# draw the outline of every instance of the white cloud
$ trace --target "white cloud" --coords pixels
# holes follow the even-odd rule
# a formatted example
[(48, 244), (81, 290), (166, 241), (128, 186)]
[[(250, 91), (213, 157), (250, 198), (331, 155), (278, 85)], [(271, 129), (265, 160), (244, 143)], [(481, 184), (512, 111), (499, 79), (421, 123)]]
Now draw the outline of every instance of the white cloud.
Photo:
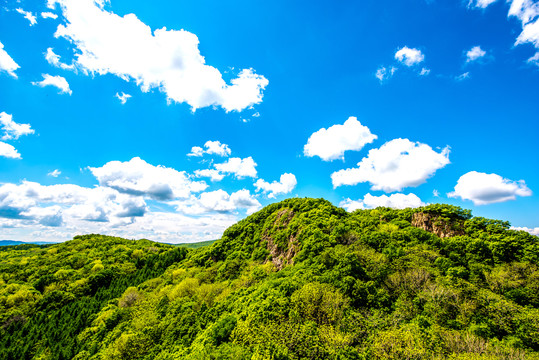
[(468, 7), (472, 8), (472, 7), (485, 9), (487, 7), (493, 3), (497, 1), (498, 0), (470, 0), (468, 6)]
[(419, 74), (421, 76), (426, 76), (430, 74), (431, 70), (426, 68), (422, 68)]
[(253, 69), (244, 69), (227, 85), (218, 69), (206, 64), (198, 49), (199, 41), (196, 35), (184, 30), (168, 30), (164, 28), (153, 31), (133, 14), (128, 14), (122, 17), (104, 10), (105, 1), (85, 0), (51, 0), (50, 5), (59, 4), (67, 23), (58, 26), (55, 36), (65, 38), (71, 41), (79, 51), (76, 57), (77, 67), (86, 72), (100, 75), (113, 74), (125, 80), (134, 80), (145, 92), (154, 87), (165, 93), (170, 101), (189, 104), (193, 110), (204, 107), (218, 105), (228, 111), (240, 111), (262, 101), (263, 91), (269, 82), (266, 78), (255, 73)]
[(45, 54), (45, 58), (47, 62), (51, 65), (67, 70), (72, 70), (75, 68), (74, 65), (68, 65), (60, 61), (60, 56), (55, 53), (54, 53), (53, 49), (49, 47), (46, 53)]
[(364, 182), (370, 182), (372, 190), (382, 190), (386, 192), (399, 191), (406, 187), (416, 187), (423, 183), (439, 169), (449, 164), (449, 148), (447, 147), (439, 153), (435, 151), (428, 145), (406, 139), (395, 139), (386, 143), (379, 148), (370, 150), (367, 157), (363, 158), (356, 168), (351, 168), (338, 171), (331, 175), (333, 186), (352, 185)]
[(535, 2), (532, 0), (512, 0), (508, 16), (514, 16), (518, 18), (522, 22), (523, 26), (531, 23), (535, 18), (539, 16), (539, 3)]
[(287, 194), (291, 192), (295, 187), (297, 185), (297, 181), (295, 175), (290, 173), (285, 173), (280, 176), (280, 181), (274, 181), (271, 183), (267, 182), (262, 179), (257, 180), (254, 185), (258, 191), (263, 191), (264, 193), (268, 193), (268, 198), (275, 198), (276, 195), (283, 194)]
[(381, 83), (387, 80), (393, 76), (397, 70), (397, 68), (395, 67), (390, 67), (389, 69), (383, 66), (379, 67), (381, 68), (378, 68), (375, 74), (376, 78), (378, 78), (380, 82)]
[(60, 91), (60, 93), (67, 93), (71, 95), (73, 93), (72, 92), (66, 79), (61, 76), (52, 76), (48, 74), (42, 74), (43, 78), (44, 78), (42, 81), (38, 82), (32, 82), (33, 85), (40, 86), (40, 87), (51, 86), (58, 88)]
[(212, 182), (221, 181), (224, 177), (223, 173), (222, 175), (218, 170), (212, 169), (204, 169), (200, 170), (195, 170), (194, 173), (197, 177), (209, 177)]
[(413, 48), (409, 48), (406, 46), (398, 50), (395, 54), (395, 59), (407, 66), (410, 67), (414, 65), (418, 64), (424, 61), (424, 56), (420, 50)]
[(418, 196), (412, 193), (408, 194), (397, 193), (389, 196), (385, 195), (378, 196), (374, 196), (370, 194), (366, 194), (362, 200), (356, 200), (346, 199), (338, 205), (350, 212), (360, 209), (383, 207), (388, 207), (397, 209), (412, 208), (416, 208), (425, 205)]
[[(539, 49), (539, 2), (532, 0), (506, 0), (510, 5), (508, 16), (517, 17), (520, 21), (522, 26), (522, 30), (516, 40), (515, 45), (518, 45), (526, 43), (531, 43), (537, 49)], [(485, 8), (497, 0), (470, 0), (468, 7)], [(538, 55), (528, 59), (528, 62), (533, 63), (537, 63)]]
[(248, 215), (260, 209), (261, 205), (259, 201), (245, 189), (240, 190), (229, 195), (226, 191), (220, 189), (218, 190), (201, 193), (199, 197), (192, 197), (188, 200), (175, 202), (178, 211), (187, 214), (195, 215), (204, 214), (215, 212), (222, 213), (230, 213), (240, 209), (245, 209)]
[(533, 64), (539, 66), (539, 52), (536, 52), (534, 56), (530, 57), (527, 61), (528, 63)]
[(205, 152), (203, 148), (198, 146), (193, 146), (190, 153), (187, 154), (187, 156), (197, 157), (201, 157), (203, 156)]
[(475, 61), (482, 58), (486, 55), (486, 51), (482, 50), (480, 46), (475, 46), (466, 52), (467, 63)]
[[(522, 31), (517, 38), (515, 45), (530, 43), (537, 49), (539, 49), (539, 2), (531, 0), (512, 0), (510, 9), (508, 15), (516, 17), (521, 21), (522, 27)], [(538, 54), (529, 59), (528, 62), (537, 62)]]
[(21, 156), (15, 148), (11, 145), (4, 142), (0, 141), (0, 157), (3, 157), (17, 159), (21, 159)]
[(459, 75), (455, 77), (455, 80), (458, 81), (462, 81), (469, 78), (470, 77), (470, 73), (469, 72), (465, 72), (465, 73)]
[[(132, 196), (121, 194), (115, 190), (101, 187), (91, 188), (86, 188), (70, 184), (44, 186), (34, 182), (24, 181), (20, 184), (4, 184), (0, 186), (0, 217), (38, 222), (42, 224), (45, 221), (49, 222), (48, 227), (56, 220), (55, 224), (62, 224), (64, 217), (89, 221), (97, 221), (104, 222), (109, 221), (110, 217), (132, 217), (143, 216), (147, 209), (145, 202), (141, 197)], [(52, 213), (39, 208), (55, 209)], [(44, 221), (44, 216), (48, 217)]]
[(531, 43), (537, 48), (539, 48), (539, 19), (532, 22), (528, 23), (524, 25), (521, 33), (518, 37), (515, 44), (517, 45), (527, 43)]
[(205, 151), (202, 147), (196, 146), (192, 147), (191, 152), (186, 156), (196, 157), (200, 157), (205, 154), (216, 155), (226, 157), (231, 154), (231, 150), (227, 144), (223, 144), (219, 141), (207, 141), (204, 145)]
[(107, 163), (99, 168), (89, 168), (92, 173), (97, 179), (101, 186), (112, 188), (122, 193), (141, 196), (146, 196), (158, 200), (170, 200), (180, 198), (188, 198), (191, 194), (205, 190), (208, 185), (204, 182), (192, 181), (185, 172), (162, 166), (154, 166), (137, 157), (136, 157), (127, 162), (113, 161)]
[(132, 97), (132, 96), (123, 92), (122, 93), (121, 95), (118, 93), (115, 94), (115, 97), (119, 99), (122, 105), (126, 103), (128, 99)]
[[(87, 188), (71, 184), (51, 185), (45, 186), (35, 182), (24, 181), (19, 184), (0, 184), (0, 228), (10, 227), (10, 237), (14, 239), (24, 239), (31, 235), (52, 241), (64, 241), (77, 234), (84, 233), (102, 233), (129, 238), (147, 238), (158, 241), (171, 242), (188, 242), (218, 239), (224, 230), (246, 214), (250, 214), (260, 209), (261, 205), (255, 195), (245, 188), (231, 193), (221, 190), (201, 192), (207, 188), (206, 183), (193, 181), (183, 172), (160, 166), (152, 166), (137, 157), (128, 162), (112, 161), (99, 168), (89, 168), (101, 185), (91, 188)], [(166, 212), (161, 209), (174, 206), (179, 213)], [(152, 199), (151, 208), (145, 202), (146, 197)], [(59, 170), (49, 174), (59, 174)]]
[(204, 145), (204, 147), (208, 150), (204, 151), (208, 154), (213, 154), (225, 157), (230, 155), (231, 151), (227, 144), (222, 144), (218, 141), (207, 141)]
[(56, 169), (53, 171), (48, 173), (47, 175), (53, 177), (58, 177), (61, 173), (61, 171), (57, 169)]
[(0, 112), (0, 123), (5, 133), (2, 138), (2, 140), (18, 139), (21, 136), (32, 134), (34, 133), (34, 131), (29, 124), (18, 124), (12, 120), (12, 115), (8, 114), (4, 112)]
[(408, 194), (397, 193), (389, 196), (385, 195), (378, 196), (374, 196), (370, 194), (366, 194), (363, 200), (364, 204), (369, 208), (384, 207), (397, 208), (395, 209), (414, 208), (419, 207), (425, 205), (418, 196), (412, 193)]
[(35, 15), (33, 13), (26, 11), (25, 11), (21, 8), (17, 8), (16, 11), (21, 14), (30, 22), (30, 26), (32, 26), (36, 24), (37, 23), (37, 19)]
[(10, 55), (4, 50), (4, 46), (0, 41), (0, 71), (4, 71), (8, 73), (10, 75), (15, 78), (17, 78), (15, 71), (21, 67), (10, 57)]
[(225, 163), (215, 164), (214, 168), (221, 172), (234, 174), (238, 178), (251, 177), (256, 178), (257, 176), (256, 164), (252, 158), (252, 157), (242, 159), (240, 158), (229, 158)]
[(344, 160), (344, 151), (359, 151), (367, 144), (371, 143), (378, 137), (371, 133), (368, 127), (364, 126), (358, 121), (356, 117), (350, 117), (343, 125), (338, 124), (332, 126), (327, 129), (323, 128), (312, 134), (304, 147), (304, 155), (310, 157), (317, 156), (326, 161), (331, 161), (336, 159), (340, 159)]
[(25, 218), (30, 218), (36, 220), (39, 224), (51, 227), (58, 227), (64, 225), (62, 209), (58, 204), (53, 206), (45, 207), (33, 207), (21, 213), (21, 216)]
[(42, 12), (41, 15), (41, 17), (45, 19), (48, 18), (53, 19), (57, 19), (58, 16), (55, 14), (51, 12)]
[(472, 171), (461, 176), (458, 181), (453, 191), (447, 195), (454, 198), (459, 197), (464, 200), (471, 200), (476, 205), (482, 205), (507, 201), (511, 200), (515, 200), (517, 196), (531, 196), (532, 192), (526, 185), (524, 180), (514, 181), (504, 178), (496, 174), (490, 174)]
[(524, 231), (525, 231), (531, 234), (532, 235), (539, 236), (539, 227), (532, 228), (524, 227), (513, 227), (512, 225), (511, 230)]

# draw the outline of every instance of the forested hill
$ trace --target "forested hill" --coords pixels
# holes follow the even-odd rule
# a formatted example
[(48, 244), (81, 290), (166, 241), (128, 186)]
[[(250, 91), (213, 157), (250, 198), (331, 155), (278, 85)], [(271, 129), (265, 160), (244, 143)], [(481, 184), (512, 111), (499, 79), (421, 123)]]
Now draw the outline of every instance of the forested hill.
[(291, 359), (539, 359), (539, 239), (524, 232), (510, 230), (507, 222), (475, 217), (468, 211), (450, 205), (431, 205), (417, 209), (394, 210), (385, 208), (347, 212), (322, 199), (290, 199), (266, 207), (226, 230), (221, 239), (206, 247), (190, 249), (143, 240), (134, 241), (98, 235), (79, 236), (70, 242), (49, 246), (26, 245), (0, 248), (0, 359), (6, 359)]

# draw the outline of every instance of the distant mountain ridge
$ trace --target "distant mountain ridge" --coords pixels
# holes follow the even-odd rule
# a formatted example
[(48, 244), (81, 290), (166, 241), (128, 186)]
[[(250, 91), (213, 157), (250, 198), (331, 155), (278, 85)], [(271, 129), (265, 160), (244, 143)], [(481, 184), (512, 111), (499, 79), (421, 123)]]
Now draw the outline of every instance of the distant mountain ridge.
[(14, 246), (27, 244), (38, 245), (50, 245), (57, 244), (54, 242), (42, 242), (38, 241), (30, 242), (21, 241), (13, 240), (0, 240), (0, 246)]

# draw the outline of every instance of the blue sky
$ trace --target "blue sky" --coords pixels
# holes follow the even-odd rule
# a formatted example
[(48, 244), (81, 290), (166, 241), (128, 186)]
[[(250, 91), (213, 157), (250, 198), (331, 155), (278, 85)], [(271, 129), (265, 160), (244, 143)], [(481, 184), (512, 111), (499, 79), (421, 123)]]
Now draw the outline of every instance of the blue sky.
[(539, 2), (530, 0), (423, 1), (260, 2), (182, 1), (66, 0), (32, 1), (0, 0), (0, 239), (62, 241), (89, 232), (169, 242), (191, 242), (218, 238), (226, 227), (267, 204), (289, 197), (322, 197), (349, 210), (379, 206), (406, 207), (441, 202), (472, 209), (475, 215), (510, 221), (512, 225), (539, 235), (538, 111), (539, 107)]

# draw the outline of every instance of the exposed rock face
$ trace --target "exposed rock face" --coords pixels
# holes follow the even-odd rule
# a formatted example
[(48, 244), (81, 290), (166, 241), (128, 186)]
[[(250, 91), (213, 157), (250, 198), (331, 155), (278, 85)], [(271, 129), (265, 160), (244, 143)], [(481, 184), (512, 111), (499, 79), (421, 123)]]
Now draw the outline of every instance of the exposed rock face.
[(415, 227), (419, 228), (432, 233), (436, 235), (441, 238), (463, 235), (465, 234), (464, 229), (463, 231), (464, 220), (451, 220), (449, 221), (440, 216), (428, 213), (422, 212), (417, 213), (413, 214), (412, 221), (411, 225)]
[[(293, 264), (293, 259), (299, 250), (299, 243), (296, 237), (289, 238), (286, 250), (281, 249), (272, 237), (265, 231), (262, 238), (267, 241), (267, 248), (270, 253), (271, 258), (271, 262), (275, 265), (278, 270), (280, 270), (285, 266), (289, 264)], [(294, 213), (291, 209), (283, 208), (278, 213), (272, 230), (285, 230), (294, 216)]]

